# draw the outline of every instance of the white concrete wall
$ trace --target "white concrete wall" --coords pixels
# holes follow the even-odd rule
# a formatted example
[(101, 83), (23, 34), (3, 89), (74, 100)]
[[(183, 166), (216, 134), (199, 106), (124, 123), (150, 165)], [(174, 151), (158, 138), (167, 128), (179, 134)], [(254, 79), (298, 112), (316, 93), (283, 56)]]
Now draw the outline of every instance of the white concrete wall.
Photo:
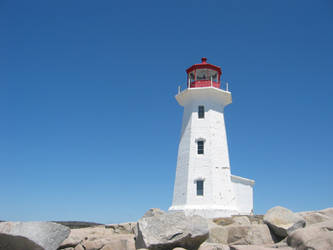
[(248, 215), (249, 214), (253, 214), (253, 191), (254, 181), (249, 179), (244, 178), (237, 176), (231, 175), (231, 179), (237, 199), (238, 214)]

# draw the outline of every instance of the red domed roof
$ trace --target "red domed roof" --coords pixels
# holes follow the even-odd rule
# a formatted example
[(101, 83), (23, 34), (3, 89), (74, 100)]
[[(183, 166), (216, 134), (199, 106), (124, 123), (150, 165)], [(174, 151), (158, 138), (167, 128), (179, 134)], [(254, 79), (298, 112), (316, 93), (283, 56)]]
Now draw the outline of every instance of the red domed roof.
[(196, 69), (201, 69), (206, 68), (218, 71), (221, 76), (222, 72), (221, 67), (217, 66), (207, 63), (207, 58), (203, 57), (201, 60), (202, 62), (198, 64), (195, 64), (188, 68), (186, 71), (188, 73)]
[(221, 68), (217, 66), (210, 64), (207, 63), (207, 58), (203, 57), (201, 60), (203, 61), (199, 64), (195, 64), (186, 70), (187, 74), (188, 88), (209, 87), (213, 87), (220, 88), (221, 84), (220, 79), (222, 72)]

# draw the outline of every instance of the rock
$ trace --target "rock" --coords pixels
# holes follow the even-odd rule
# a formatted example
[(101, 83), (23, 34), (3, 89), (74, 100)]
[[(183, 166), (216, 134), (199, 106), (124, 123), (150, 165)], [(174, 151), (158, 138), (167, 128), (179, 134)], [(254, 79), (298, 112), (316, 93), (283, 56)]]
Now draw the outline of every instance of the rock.
[(247, 226), (235, 225), (226, 226), (224, 227), (228, 232), (228, 244), (241, 245), (254, 245), (269, 244), (273, 244), (274, 242), (273, 238), (267, 225), (258, 225), (254, 224), (254, 225)]
[[(267, 247), (269, 246), (252, 245), (231, 245), (230, 248), (230, 250), (271, 250), (276, 249), (278, 248)], [(292, 250), (292, 248), (290, 247), (282, 247), (284, 248), (279, 248), (279, 250)]]
[(23, 250), (21, 249), (30, 250), (44, 250), (44, 248), (43, 248), (27, 238), (21, 236), (17, 236), (5, 234), (0, 233), (0, 249), (3, 250), (11, 249), (12, 250)]
[(305, 249), (319, 250), (320, 249), (333, 249), (333, 219), (327, 221), (315, 224), (309, 226), (295, 231), (290, 234), (287, 239), (287, 242), (289, 246), (296, 248), (300, 250)]
[(152, 208), (150, 209), (144, 214), (142, 218), (153, 217), (153, 216), (165, 214), (166, 212), (158, 208)]
[(82, 242), (75, 247), (75, 250), (135, 250), (134, 236), (132, 237), (128, 234), (121, 235), (117, 234), (119, 235), (108, 236), (103, 239), (90, 240), (86, 240)]
[(265, 224), (263, 222), (263, 217), (262, 215), (258, 215), (244, 216), (236, 215), (231, 217), (217, 218), (213, 220), (216, 224), (224, 226), (231, 225), (235, 225), (233, 224), (240, 225), (261, 224)]
[(91, 240), (97, 240), (112, 237), (114, 234), (113, 230), (105, 228), (105, 226), (99, 226), (97, 227), (74, 229), (71, 230), (70, 234), (66, 240), (62, 242), (61, 246), (62, 248), (69, 247), (75, 247), (80, 243), (84, 241)]
[(103, 224), (92, 222), (76, 221), (52, 221), (52, 222), (66, 226), (71, 229), (75, 229), (89, 227), (93, 227), (105, 225)]
[(128, 223), (115, 224), (111, 224), (105, 225), (105, 228), (109, 228), (113, 230), (114, 233), (121, 234), (133, 234), (135, 233), (135, 229), (137, 224), (136, 222), (126, 222)]
[[(33, 242), (37, 245), (41, 247), (41, 249), (50, 250), (56, 250), (59, 246), (68, 236), (70, 232), (69, 228), (59, 224), (50, 222), (2, 222), (0, 225), (0, 233), (13, 236), (21, 236), (26, 238)], [(22, 249), (28, 249), (27, 247)], [(18, 239), (23, 239), (19, 237)]]
[(76, 250), (85, 250), (82, 245), (78, 244), (80, 245), (78, 245), (73, 249)]
[(248, 217), (244, 216), (234, 216), (233, 219), (233, 224), (238, 225), (250, 225), (251, 223)]
[(269, 246), (269, 247), (273, 248), (277, 248), (281, 249), (282, 247), (282, 249), (288, 247), (287, 240), (287, 238), (284, 238), (283, 240), (274, 244)]
[(103, 239), (89, 240), (85, 241), (79, 244), (85, 249), (88, 250), (97, 250), (102, 249), (108, 242), (109, 244), (109, 238), (105, 239)]
[(265, 224), (263, 221), (263, 215), (250, 215), (252, 216), (247, 216), (249, 219), (251, 223), (252, 224)]
[(203, 242), (205, 243), (201, 244), (198, 250), (230, 250), (229, 246), (227, 245), (220, 244), (216, 243), (211, 243)]
[(209, 243), (214, 243), (227, 244), (228, 242), (228, 231), (224, 228), (226, 227), (220, 226), (218, 225), (213, 222), (208, 221), (209, 234), (209, 238), (205, 241)]
[(296, 229), (304, 227), (306, 222), (305, 221), (302, 217), (294, 213), (290, 210), (286, 208), (278, 206), (270, 209), (267, 212), (264, 216), (264, 221), (276, 235), (283, 238)]
[(332, 218), (328, 216), (315, 211), (311, 212), (304, 212), (296, 213), (300, 216), (306, 221), (306, 225), (308, 226), (314, 224), (326, 221)]
[(149, 217), (144, 217), (139, 220), (137, 224), (138, 231), (136, 237), (136, 248), (147, 248), (151, 250), (170, 249), (177, 247), (182, 247), (188, 249), (197, 249), (201, 243), (207, 239), (209, 234), (207, 220), (199, 216), (186, 216), (181, 212), (175, 213), (165, 213)]
[(97, 227), (76, 229), (72, 229), (70, 234), (68, 238), (61, 244), (61, 248), (70, 247), (75, 247), (75, 250), (91, 250), (100, 249), (107, 250), (111, 249), (122, 250), (135, 250), (134, 234), (125, 233), (125, 234), (114, 233), (113, 229), (102, 226)]
[(313, 238), (301, 244), (301, 246), (296, 249), (309, 249), (314, 250), (331, 249), (329, 250), (333, 249), (333, 232), (321, 232), (317, 237), (313, 237)]
[(231, 217), (223, 217), (221, 218), (215, 218), (213, 221), (218, 225), (225, 226), (234, 224), (233, 223), (233, 218)]
[(333, 218), (333, 208), (328, 208), (318, 211), (318, 213), (325, 215), (329, 217)]
[(82, 245), (78, 244), (80, 245), (78, 245), (73, 249), (76, 250), (85, 250)]

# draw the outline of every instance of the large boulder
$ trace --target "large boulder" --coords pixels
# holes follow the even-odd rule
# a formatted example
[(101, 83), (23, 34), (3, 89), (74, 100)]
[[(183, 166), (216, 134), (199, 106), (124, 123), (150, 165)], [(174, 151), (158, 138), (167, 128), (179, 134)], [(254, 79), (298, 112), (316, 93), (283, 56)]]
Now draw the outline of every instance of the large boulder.
[(318, 211), (318, 213), (325, 215), (329, 217), (333, 218), (333, 208), (328, 208)]
[(296, 213), (300, 216), (306, 221), (306, 225), (308, 226), (314, 224), (326, 221), (331, 219), (332, 218), (324, 214), (320, 213), (316, 211), (305, 211), (307, 212), (302, 212)]
[(228, 233), (227, 229), (223, 226), (218, 225), (211, 221), (208, 221), (209, 234), (209, 238), (205, 242), (212, 243), (227, 244), (228, 242)]
[[(8, 244), (13, 244), (12, 248), (7, 249), (13, 249), (20, 244), (26, 243), (27, 247), (21, 249), (29, 250), (31, 249), (35, 250), (39, 249), (50, 250), (56, 250), (60, 245), (68, 236), (70, 232), (69, 228), (59, 224), (50, 222), (2, 222), (0, 224), (1, 244), (6, 244), (3, 242), (8, 242)], [(17, 241), (15, 244), (13, 241), (15, 238)]]
[(45, 249), (38, 245), (34, 242), (25, 237), (5, 234), (0, 233), (0, 249), (3, 250), (23, 250), (21, 249), (28, 250), (43, 250)]
[(237, 225), (232, 225), (223, 227), (227, 230), (228, 240), (227, 244), (242, 245), (254, 245), (269, 244), (273, 244), (274, 240), (267, 225), (261, 224), (256, 224), (247, 226)]
[(316, 250), (327, 249), (333, 249), (333, 219), (327, 221), (311, 225), (307, 227), (297, 230), (293, 232), (288, 236), (287, 241), (288, 245), (295, 248), (299, 250), (308, 249)]
[(304, 219), (300, 216), (294, 213), (290, 210), (286, 208), (278, 206), (277, 206), (268, 210), (263, 219), (264, 221), (276, 235), (283, 238), (296, 229), (304, 227), (306, 223)]
[(136, 244), (136, 248), (147, 248), (151, 250), (155, 250), (172, 249), (176, 247), (182, 247), (188, 249), (197, 249), (200, 245), (203, 242), (207, 239), (209, 233), (207, 220), (199, 216), (185, 216), (183, 212), (164, 213), (149, 217), (144, 217), (139, 220), (137, 224)]
[(105, 250), (109, 249), (126, 250), (134, 250), (135, 248), (134, 234), (131, 234), (126, 231), (122, 234), (115, 232), (113, 228), (108, 226), (99, 226), (97, 227), (86, 228), (76, 229), (72, 229), (70, 234), (68, 238), (61, 244), (60, 248), (64, 249), (72, 247), (76, 250), (90, 250), (101, 249)]

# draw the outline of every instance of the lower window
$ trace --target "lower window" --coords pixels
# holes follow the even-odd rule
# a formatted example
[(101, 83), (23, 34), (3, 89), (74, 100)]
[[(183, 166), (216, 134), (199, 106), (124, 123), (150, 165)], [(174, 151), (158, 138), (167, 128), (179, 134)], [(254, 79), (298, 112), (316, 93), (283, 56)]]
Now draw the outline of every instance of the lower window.
[(204, 194), (204, 181), (202, 180), (198, 180), (196, 181), (197, 191), (197, 196), (203, 196)]

